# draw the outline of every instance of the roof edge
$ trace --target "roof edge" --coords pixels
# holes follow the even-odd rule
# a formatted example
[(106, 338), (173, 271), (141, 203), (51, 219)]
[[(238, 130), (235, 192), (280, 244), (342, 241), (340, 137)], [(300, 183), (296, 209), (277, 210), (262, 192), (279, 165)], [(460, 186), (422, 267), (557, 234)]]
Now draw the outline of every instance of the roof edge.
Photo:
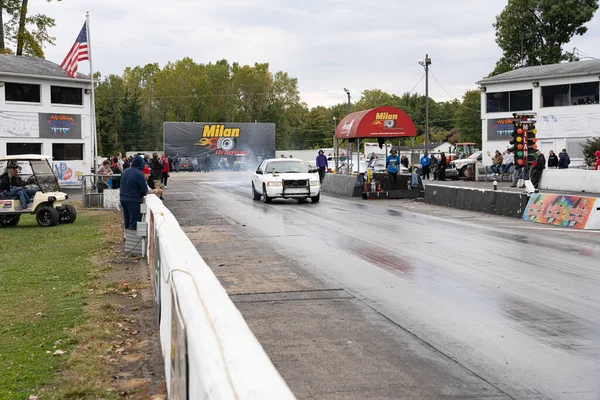
[[(518, 78), (508, 79), (510, 78), (494, 80), (493, 81), (494, 77), (486, 78), (482, 80), (475, 82), (477, 84), (482, 85), (480, 84), (491, 83), (489, 84), (496, 83), (525, 82), (532, 81), (537, 79), (541, 80), (542, 79), (550, 79), (568, 77), (573, 77), (593, 75), (600, 75), (600, 68), (597, 72), (588, 72), (557, 74), (549, 75), (541, 77), (536, 77)], [(486, 81), (489, 79), (490, 81)]]
[[(25, 78), (32, 78), (48, 80), (52, 79), (53, 80), (74, 82), (81, 83), (87, 83), (91, 84), (91, 79), (78, 78), (62, 77), (47, 75), (29, 74), (25, 74), (9, 72), (4, 72), (0, 71), (0, 76), (7, 76)], [(99, 83), (99, 80), (94, 79), (94, 83)]]

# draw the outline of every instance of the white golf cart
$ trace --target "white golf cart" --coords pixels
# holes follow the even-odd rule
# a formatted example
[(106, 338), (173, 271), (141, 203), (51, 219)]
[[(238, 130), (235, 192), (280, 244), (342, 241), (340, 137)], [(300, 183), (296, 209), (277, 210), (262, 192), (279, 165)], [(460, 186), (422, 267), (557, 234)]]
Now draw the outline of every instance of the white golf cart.
[(54, 226), (60, 223), (68, 224), (74, 222), (76, 218), (76, 209), (71, 205), (62, 203), (69, 197), (64, 193), (60, 191), (58, 181), (48, 161), (49, 157), (40, 155), (18, 155), (14, 156), (0, 156), (0, 176), (7, 171), (7, 166), (16, 166), (18, 170), (18, 176), (25, 184), (24, 189), (28, 189), (31, 194), (35, 190), (35, 195), (30, 196), (32, 203), (31, 207), (27, 209), (22, 208), (27, 205), (22, 205), (18, 196), (8, 196), (9, 191), (0, 191), (0, 227), (17, 225), (22, 214), (35, 214), (37, 223), (42, 227)]

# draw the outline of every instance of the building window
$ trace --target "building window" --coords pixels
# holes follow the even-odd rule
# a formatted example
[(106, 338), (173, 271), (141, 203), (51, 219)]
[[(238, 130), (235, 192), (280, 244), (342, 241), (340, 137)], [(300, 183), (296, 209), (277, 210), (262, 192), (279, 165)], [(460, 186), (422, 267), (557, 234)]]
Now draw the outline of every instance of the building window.
[(80, 105), (83, 105), (83, 97), (82, 92), (84, 91), (80, 88), (68, 87), (55, 86), (51, 86), (51, 103), (54, 104)]
[(62, 161), (83, 160), (83, 144), (58, 144), (56, 143), (52, 145), (53, 161)]
[(510, 111), (523, 111), (532, 110), (532, 90), (524, 90), (520, 91), (510, 91)]
[(576, 138), (566, 138), (566, 148), (567, 152), (571, 158), (584, 158), (583, 150), (582, 146), (586, 143), (586, 139)]
[(599, 95), (600, 82), (589, 82), (587, 83), (582, 83), (566, 85), (546, 86), (542, 87), (542, 103), (543, 107), (552, 107), (574, 105), (599, 104), (600, 100)]
[(40, 94), (40, 85), (33, 84), (29, 84), (17, 83), (5, 82), (5, 100), (8, 101), (25, 102), (40, 103), (41, 99)]
[(599, 82), (588, 82), (590, 83), (571, 84), (571, 104), (575, 105), (590, 104), (598, 104), (599, 96)]
[(524, 90), (520, 91), (487, 93), (487, 113), (493, 113), (515, 111), (523, 111), (532, 110), (532, 90)]
[(546, 86), (542, 87), (542, 97), (543, 107), (564, 106), (569, 105), (569, 85), (558, 85), (554, 86)]
[(41, 143), (7, 143), (7, 155), (14, 155), (33, 154), (42, 155), (41, 148)]
[(509, 112), (509, 92), (498, 92), (496, 93), (487, 93), (487, 113), (502, 112)]

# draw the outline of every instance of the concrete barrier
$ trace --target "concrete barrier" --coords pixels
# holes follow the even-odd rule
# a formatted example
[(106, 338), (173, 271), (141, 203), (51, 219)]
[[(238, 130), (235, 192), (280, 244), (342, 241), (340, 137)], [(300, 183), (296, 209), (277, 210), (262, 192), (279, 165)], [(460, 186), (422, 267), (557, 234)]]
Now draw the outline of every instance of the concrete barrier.
[(431, 184), (425, 185), (425, 194), (424, 201), (427, 203), (437, 205), (492, 214), (518, 218), (522, 217), (524, 211), (528, 201), (528, 195), (523, 193), (504, 191), (499, 191), (461, 187)]
[(591, 229), (596, 230), (600, 229), (600, 199), (593, 197), (574, 196), (557, 194), (546, 194), (536, 193), (531, 196), (522, 218), (525, 221), (533, 222), (577, 229)]
[(294, 399), (293, 395), (250, 330), (245, 321), (211, 270), (200, 256), (171, 213), (156, 196), (151, 195), (146, 198), (147, 209), (146, 220), (148, 228), (148, 259), (154, 294), (154, 302), (160, 317), (160, 340), (165, 363), (165, 370), (169, 398), (214, 399)]
[(594, 193), (600, 193), (600, 171), (577, 169), (547, 169), (544, 170), (540, 184), (540, 189), (545, 190), (577, 192)]
[(321, 191), (324, 193), (345, 197), (360, 197), (362, 194), (362, 186), (356, 175), (352, 175), (330, 174), (326, 174), (325, 178), (322, 184)]

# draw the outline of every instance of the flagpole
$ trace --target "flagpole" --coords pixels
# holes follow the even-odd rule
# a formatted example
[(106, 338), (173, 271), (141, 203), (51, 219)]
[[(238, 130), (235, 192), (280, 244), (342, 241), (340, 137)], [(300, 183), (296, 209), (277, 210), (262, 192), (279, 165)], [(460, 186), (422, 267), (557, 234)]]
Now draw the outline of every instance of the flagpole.
[(90, 106), (91, 138), (92, 136), (92, 156), (93, 154), (92, 166), (95, 173), (96, 167), (97, 145), (96, 127), (95, 108), (95, 93), (93, 73), (91, 44), (89, 12), (86, 11), (86, 29), (88, 48), (88, 54), (90, 70), (91, 89)]

